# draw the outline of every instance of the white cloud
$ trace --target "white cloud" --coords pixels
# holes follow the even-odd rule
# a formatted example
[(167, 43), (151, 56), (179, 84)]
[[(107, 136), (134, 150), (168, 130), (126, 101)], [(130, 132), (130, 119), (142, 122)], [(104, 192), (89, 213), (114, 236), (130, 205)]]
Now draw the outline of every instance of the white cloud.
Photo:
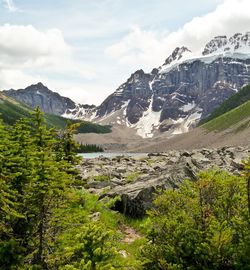
[(14, 89), (27, 87), (27, 86), (37, 82), (42, 81), (45, 79), (38, 75), (36, 76), (32, 76), (18, 69), (13, 69), (1, 70), (0, 68), (0, 90), (4, 90), (13, 88)]
[(216, 35), (232, 35), (238, 32), (243, 32), (250, 31), (250, 0), (225, 0), (222, 4), (218, 5), (214, 11), (203, 16), (193, 18), (192, 20), (176, 31), (167, 34), (163, 33), (142, 30), (138, 27), (134, 27), (131, 31), (118, 42), (106, 48), (105, 53), (118, 61), (118, 63), (132, 66), (134, 69), (143, 68), (147, 70), (160, 65), (177, 46), (186, 46), (194, 52), (197, 52), (202, 49), (207, 42)]
[(26, 66), (24, 67), (33, 66), (38, 66), (49, 65), (53, 64), (53, 60), (58, 59), (64, 58), (64, 59), (70, 55), (71, 50), (64, 40), (62, 33), (57, 29), (50, 29), (44, 32), (39, 31), (31, 25), (26, 26), (18, 25), (12, 25), (6, 24), (0, 27), (0, 54), (1, 66), (13, 67), (14, 66)]
[(14, 89), (27, 87), (29, 85), (41, 81), (46, 84), (53, 80), (52, 77), (60, 78), (63, 82), (67, 76), (71, 77), (74, 76), (90, 80), (95, 77), (95, 71), (83, 63), (79, 63), (77, 59), (73, 59), (73, 49), (66, 43), (60, 30), (56, 29), (50, 29), (43, 32), (38, 30), (32, 26), (12, 25), (7, 24), (0, 27), (0, 88), (5, 89), (14, 88)]
[(4, 5), (8, 10), (9, 12), (13, 12), (17, 11), (17, 8), (14, 3), (13, 0), (2, 0), (2, 1)]

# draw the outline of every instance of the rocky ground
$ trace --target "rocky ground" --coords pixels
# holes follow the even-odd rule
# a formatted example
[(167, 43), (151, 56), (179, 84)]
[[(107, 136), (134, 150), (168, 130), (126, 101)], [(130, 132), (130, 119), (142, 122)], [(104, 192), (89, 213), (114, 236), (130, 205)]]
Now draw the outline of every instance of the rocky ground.
[(129, 216), (136, 217), (142, 217), (147, 209), (151, 208), (153, 196), (157, 190), (176, 188), (182, 183), (184, 179), (196, 180), (200, 171), (212, 168), (217, 168), (228, 171), (235, 174), (240, 174), (243, 167), (242, 162), (250, 156), (250, 147), (224, 147), (220, 148), (208, 149), (204, 148), (199, 150), (185, 151), (178, 151), (174, 150), (159, 154), (149, 154), (142, 157), (135, 158), (123, 156), (124, 157), (106, 158), (102, 157), (95, 159), (84, 159), (79, 166), (82, 178), (90, 192), (99, 194), (100, 198), (120, 196), (121, 200), (116, 203), (115, 209)]

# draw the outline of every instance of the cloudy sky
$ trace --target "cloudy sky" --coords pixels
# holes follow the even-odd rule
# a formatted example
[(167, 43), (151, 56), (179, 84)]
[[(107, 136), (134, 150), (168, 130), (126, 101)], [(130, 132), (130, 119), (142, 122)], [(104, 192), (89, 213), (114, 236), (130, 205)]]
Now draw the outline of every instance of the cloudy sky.
[(250, 31), (250, 0), (130, 0), (0, 0), (0, 89), (22, 88), (34, 83), (41, 81), (51, 89), (71, 98), (77, 102), (98, 104), (128, 78), (135, 71), (141, 68), (148, 72), (162, 64), (175, 47), (184, 45), (194, 52), (198, 52), (211, 38), (217, 35), (233, 35), (234, 33)]

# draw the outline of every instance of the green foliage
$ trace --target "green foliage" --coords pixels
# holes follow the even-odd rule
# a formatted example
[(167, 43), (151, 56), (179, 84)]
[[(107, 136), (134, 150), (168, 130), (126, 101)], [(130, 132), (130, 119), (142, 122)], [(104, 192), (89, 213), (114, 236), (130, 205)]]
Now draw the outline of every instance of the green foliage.
[(153, 223), (153, 227), (148, 236), (149, 244), (145, 246), (143, 253), (144, 269), (197, 269), (201, 270), (214, 269), (250, 269), (250, 260), (249, 256), (250, 240), (250, 228), (247, 201), (247, 191), (245, 182), (245, 178), (230, 175), (223, 172), (216, 172), (212, 171), (202, 173), (198, 182), (186, 182), (179, 190), (169, 190), (155, 200), (155, 208), (150, 213)]
[[(201, 173), (198, 182), (187, 182), (179, 189), (166, 191), (155, 200), (154, 208), (144, 220), (131, 220), (110, 209), (120, 197), (110, 199), (106, 198), (101, 200), (97, 195), (91, 194), (84, 190), (76, 169), (79, 159), (76, 154), (77, 145), (73, 139), (77, 126), (69, 124), (64, 131), (58, 132), (49, 128), (42, 113), (37, 108), (32, 116), (18, 121), (12, 126), (6, 126), (0, 119), (0, 268), (4, 270), (28, 270), (105, 269), (173, 269), (206, 270), (211, 269), (250, 270), (250, 159), (245, 162), (244, 176), (233, 176), (223, 172), (213, 171)], [(132, 243), (125, 242), (127, 234), (126, 229), (134, 229), (136, 237)], [(127, 177), (128, 181), (132, 181), (139, 176), (136, 172)], [(110, 176), (101, 176), (95, 181), (108, 181)], [(127, 255), (122, 258), (121, 253)]]
[(81, 143), (78, 148), (77, 152), (80, 153), (91, 153), (100, 152), (104, 152), (103, 148), (97, 145), (91, 144), (86, 144), (84, 145)]
[(95, 133), (99, 134), (110, 133), (112, 132), (111, 128), (112, 127), (108, 125), (104, 126), (93, 123), (87, 122), (81, 122), (81, 124), (78, 129), (78, 133)]
[[(74, 127), (69, 127), (64, 133), (59, 135), (45, 125), (42, 113), (38, 109), (34, 113), (32, 123), (22, 119), (12, 128), (0, 125), (1, 144), (0, 153), (1, 162), (0, 167), (1, 171), (0, 208), (1, 221), (0, 232), (0, 264), (3, 269), (104, 269), (115, 269), (124, 263), (116, 249), (117, 242), (120, 238), (119, 233), (115, 232), (117, 228), (117, 214), (110, 211), (111, 201), (104, 203), (99, 202), (97, 196), (91, 195), (83, 190), (79, 190), (74, 187), (76, 171), (70, 169), (78, 162), (75, 151), (75, 144), (73, 140)], [(101, 213), (94, 222), (95, 214)]]
[[(111, 235), (112, 235), (111, 231), (107, 231), (103, 226), (93, 223), (89, 223), (89, 224), (82, 228), (83, 233), (77, 235), (75, 239), (76, 243), (73, 249), (68, 248), (66, 252), (72, 267), (71, 269), (81, 269), (85, 270), (100, 269), (117, 269), (118, 263), (116, 258), (118, 254), (114, 247)], [(58, 269), (68, 269), (69, 265), (67, 265)]]
[(140, 172), (134, 172), (132, 173), (128, 175), (127, 175), (125, 179), (127, 183), (132, 183), (133, 182), (140, 176)]
[[(208, 122), (201, 126), (202, 127), (210, 131), (221, 131), (231, 127), (237, 124), (241, 121), (247, 120), (250, 116), (250, 101), (248, 101), (240, 106)], [(246, 128), (249, 126), (245, 126)]]
[(93, 176), (93, 180), (96, 181), (101, 182), (110, 181), (110, 177), (107, 175), (95, 175), (97, 176)]
[(250, 85), (246, 85), (248, 86), (243, 87), (239, 92), (233, 95), (228, 99), (222, 103), (219, 107), (214, 110), (210, 116), (205, 119), (201, 120), (200, 125), (201, 125), (214, 119), (232, 110), (250, 100)]

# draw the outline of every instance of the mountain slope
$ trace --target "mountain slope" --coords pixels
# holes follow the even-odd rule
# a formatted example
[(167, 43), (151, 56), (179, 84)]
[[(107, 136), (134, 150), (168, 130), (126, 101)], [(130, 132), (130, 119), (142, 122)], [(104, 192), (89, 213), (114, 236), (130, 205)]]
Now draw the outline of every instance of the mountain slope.
[(236, 108), (208, 122), (203, 125), (192, 130), (185, 134), (181, 134), (171, 138), (166, 138), (166, 136), (161, 136), (157, 138), (151, 140), (144, 144), (143, 146), (131, 148), (130, 151), (141, 152), (165, 152), (169, 150), (173, 150), (184, 149), (189, 150), (193, 149), (221, 147), (228, 146), (245, 146), (250, 147), (250, 100)]
[(151, 73), (146, 73), (142, 70), (137, 71), (99, 106), (96, 110), (94, 120), (101, 123), (130, 127), (136, 130), (138, 135), (144, 138), (150, 138), (160, 135), (163, 131), (169, 137), (186, 132), (195, 127), (201, 119), (207, 118), (216, 108), (245, 85), (250, 83), (250, 33), (243, 34), (236, 34), (228, 39), (226, 36), (219, 36), (208, 42), (205, 47), (202, 53), (198, 55), (193, 54), (188, 48), (184, 47), (176, 48), (160, 68), (153, 69)]
[[(248, 126), (249, 125), (245, 124), (250, 122), (250, 100), (241, 105), (217, 117), (202, 125), (201, 127), (206, 129), (210, 131), (222, 131), (231, 128), (235, 125), (242, 123), (241, 125), (241, 129), (244, 128), (248, 128)], [(250, 134), (250, 129), (249, 131), (249, 136)]]
[(5, 93), (34, 107), (38, 105), (46, 112), (52, 112), (73, 119), (90, 120), (100, 124), (111, 125), (122, 129), (127, 128), (134, 130), (141, 138), (151, 138), (160, 136), (164, 132), (164, 136), (169, 137), (185, 133), (196, 127), (200, 121), (210, 116), (223, 102), (236, 93), (244, 86), (250, 83), (250, 32), (243, 34), (238, 33), (231, 37), (217, 36), (206, 44), (202, 52), (195, 54), (185, 47), (177, 47), (169, 57), (165, 60), (163, 65), (153, 69), (150, 73), (146, 73), (142, 70), (138, 70), (129, 77), (127, 81), (119, 86), (116, 91), (104, 100), (99, 107), (77, 104), (51, 91), (40, 83), (17, 91), (11, 90)]
[(250, 85), (246, 85), (248, 86), (243, 87), (239, 92), (233, 95), (228, 99), (225, 101), (209, 115), (210, 116), (202, 120), (199, 124), (203, 124), (210, 121), (215, 118), (216, 118), (233, 109), (250, 100)]
[[(0, 116), (4, 122), (11, 125), (15, 123), (18, 119), (23, 118), (28, 118), (32, 112), (32, 109), (27, 106), (20, 103), (7, 96), (0, 92)], [(110, 126), (103, 126), (96, 124), (88, 122), (83, 121), (71, 120), (59, 116), (45, 113), (45, 117), (47, 125), (58, 129), (64, 129), (69, 121), (73, 123), (74, 122), (80, 122), (80, 126), (78, 129), (78, 133), (107, 133), (111, 132)]]

